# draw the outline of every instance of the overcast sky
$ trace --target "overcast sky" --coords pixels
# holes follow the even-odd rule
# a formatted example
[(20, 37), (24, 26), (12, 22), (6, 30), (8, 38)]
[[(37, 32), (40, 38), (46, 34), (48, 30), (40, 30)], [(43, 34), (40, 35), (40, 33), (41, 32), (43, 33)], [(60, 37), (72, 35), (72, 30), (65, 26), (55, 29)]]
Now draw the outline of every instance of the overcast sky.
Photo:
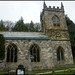
[[(0, 1), (0, 21), (1, 19), (5, 21), (7, 20), (15, 22), (19, 20), (21, 17), (22, 16), (24, 20), (25, 23), (29, 23), (28, 22), (30, 23), (31, 19), (34, 23), (40, 22), (40, 12), (42, 11), (43, 7), (43, 1)], [(57, 7), (57, 6), (61, 7), (61, 2), (63, 2), (64, 7), (65, 11), (65, 15), (66, 13), (70, 19), (75, 23), (75, 1), (46, 1), (46, 4), (49, 8), (49, 6), (53, 7), (53, 6)]]

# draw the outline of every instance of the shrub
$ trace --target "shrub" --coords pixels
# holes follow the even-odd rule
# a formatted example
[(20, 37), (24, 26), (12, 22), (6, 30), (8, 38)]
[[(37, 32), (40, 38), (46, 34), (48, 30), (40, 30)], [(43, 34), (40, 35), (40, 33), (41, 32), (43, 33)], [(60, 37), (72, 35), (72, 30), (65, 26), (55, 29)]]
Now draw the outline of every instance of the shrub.
[(3, 35), (1, 33), (0, 36), (0, 60), (3, 60), (5, 57), (5, 39)]

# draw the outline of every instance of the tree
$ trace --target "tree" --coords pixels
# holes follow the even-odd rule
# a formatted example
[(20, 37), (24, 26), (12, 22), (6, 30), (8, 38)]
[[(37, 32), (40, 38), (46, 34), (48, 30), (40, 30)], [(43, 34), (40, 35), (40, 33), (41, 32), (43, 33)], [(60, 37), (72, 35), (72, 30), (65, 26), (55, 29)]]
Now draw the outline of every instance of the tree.
[(30, 32), (30, 23), (25, 23), (27, 33), (28, 32)]
[(23, 21), (23, 20), (22, 16), (19, 21), (16, 22), (15, 27), (11, 30), (16, 31), (27, 31), (27, 28)]
[(75, 25), (73, 21), (66, 15), (66, 17), (65, 15), (67, 25), (69, 30), (74, 30), (75, 29)]
[(29, 30), (30, 28), (30, 31), (35, 31), (34, 25), (33, 21), (31, 21), (30, 26)]
[(5, 57), (5, 39), (3, 35), (1, 33), (0, 36), (0, 60), (3, 60)]
[(13, 26), (14, 28), (14, 23), (10, 21), (4, 21), (4, 24), (7, 30), (8, 31), (12, 31)]
[(74, 24), (72, 20), (66, 15), (65, 18), (66, 16), (66, 21), (68, 26)]
[(6, 29), (4, 25), (2, 19), (0, 22), (0, 31), (6, 31)]
[(41, 30), (41, 24), (39, 23), (35, 23), (34, 26), (36, 32), (42, 31)]
[(72, 49), (73, 57), (75, 57), (75, 25), (73, 21), (66, 15), (65, 18), (66, 18), (66, 22), (68, 27), (68, 29), (70, 36), (71, 45)]

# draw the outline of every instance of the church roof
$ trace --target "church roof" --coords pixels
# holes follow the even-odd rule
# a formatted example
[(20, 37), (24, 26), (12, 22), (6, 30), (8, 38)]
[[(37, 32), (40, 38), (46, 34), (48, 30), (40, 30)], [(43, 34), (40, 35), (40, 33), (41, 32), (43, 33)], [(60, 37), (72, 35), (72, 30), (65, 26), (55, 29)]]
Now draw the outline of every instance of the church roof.
[(0, 32), (0, 34), (3, 34), (5, 38), (6, 39), (10, 39), (8, 40), (15, 39), (13, 40), (17, 39), (21, 40), (19, 39), (28, 39), (39, 40), (37, 39), (42, 40), (40, 39), (46, 40), (44, 39), (49, 40), (50, 40), (50, 36), (49, 38), (45, 33), (39, 32)]

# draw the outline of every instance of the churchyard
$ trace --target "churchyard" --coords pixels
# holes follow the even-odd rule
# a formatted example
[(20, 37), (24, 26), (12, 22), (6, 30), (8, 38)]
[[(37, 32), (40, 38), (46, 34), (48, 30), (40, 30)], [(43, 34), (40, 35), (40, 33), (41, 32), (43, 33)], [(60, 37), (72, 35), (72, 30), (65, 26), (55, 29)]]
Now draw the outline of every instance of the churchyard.
[[(62, 68), (58, 68), (52, 69), (40, 70), (32, 70), (32, 74), (37, 75), (35, 74), (39, 75), (43, 75), (41, 74), (45, 75), (56, 74), (75, 74), (75, 67), (64, 67)], [(10, 73), (7, 71), (0, 71), (0, 75), (8, 75)], [(28, 73), (27, 69), (26, 71), (25, 69), (25, 75), (29, 74)], [(54, 72), (53, 73), (53, 71), (54, 71)]]

